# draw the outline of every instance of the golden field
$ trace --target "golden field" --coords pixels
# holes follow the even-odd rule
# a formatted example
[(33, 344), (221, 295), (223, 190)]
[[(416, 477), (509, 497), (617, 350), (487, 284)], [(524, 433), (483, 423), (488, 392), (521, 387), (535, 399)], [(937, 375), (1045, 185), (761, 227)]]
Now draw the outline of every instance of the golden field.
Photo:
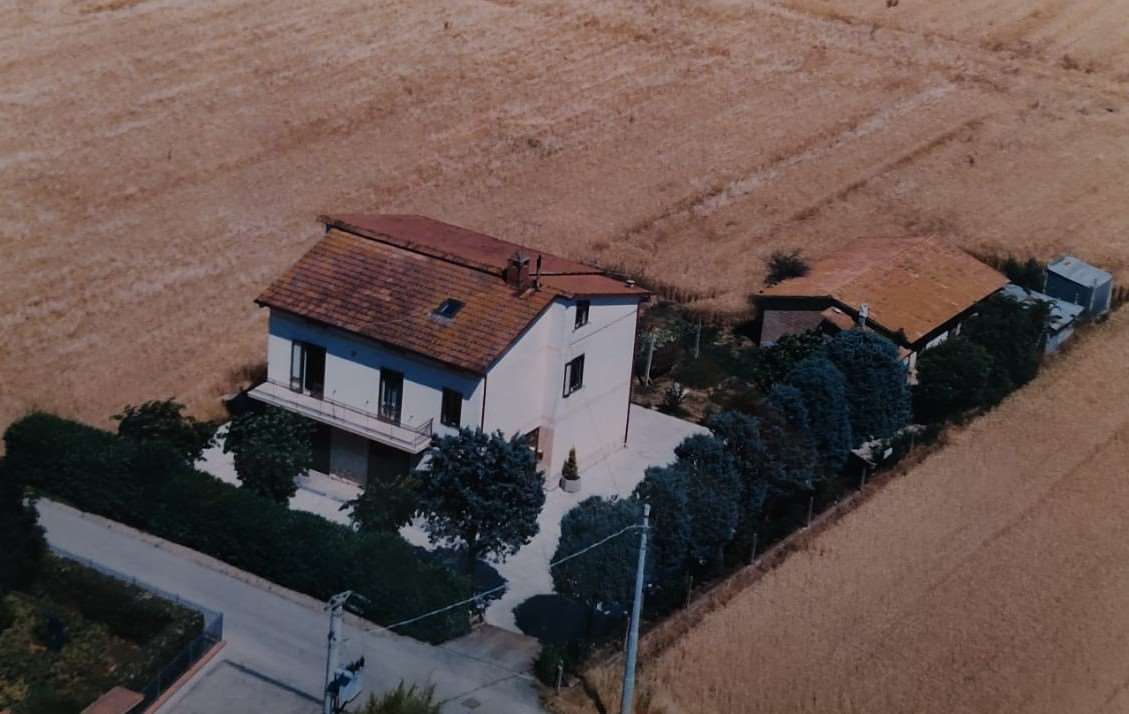
[[(576, 258), (617, 265), (712, 295), (715, 308), (739, 308), (760, 282), (763, 257), (781, 247), (819, 255), (856, 236), (931, 232), (969, 249), (1052, 256), (1068, 249), (1129, 279), (1129, 0), (954, 0), (947, 2), (860, 0), (400, 0), (364, 1), (14, 0), (0, 7), (0, 424), (38, 406), (101, 424), (125, 403), (176, 395), (200, 413), (212, 413), (234, 370), (263, 359), (265, 316), (251, 302), (261, 289), (318, 238), (320, 211), (419, 212)], [(954, 443), (881, 493), (647, 664), (644, 679), (675, 711), (778, 712), (1112, 712), (1129, 710), (1125, 568), (1129, 384), (1124, 372), (1129, 326), (1121, 313), (997, 411), (953, 436)]]

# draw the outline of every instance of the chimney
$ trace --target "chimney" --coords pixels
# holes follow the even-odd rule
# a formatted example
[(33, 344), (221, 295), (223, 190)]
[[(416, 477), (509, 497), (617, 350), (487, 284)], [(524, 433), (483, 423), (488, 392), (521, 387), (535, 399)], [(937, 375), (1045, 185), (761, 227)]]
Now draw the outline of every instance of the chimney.
[(534, 289), (539, 290), (541, 286), (542, 255), (538, 255), (536, 262), (535, 274), (533, 284)]
[(506, 283), (512, 287), (519, 291), (524, 291), (530, 287), (530, 282), (529, 258), (519, 252), (515, 252), (511, 257), (505, 272)]
[(858, 313), (858, 327), (863, 330), (866, 326), (866, 322), (869, 316), (869, 305), (866, 303), (862, 303)]

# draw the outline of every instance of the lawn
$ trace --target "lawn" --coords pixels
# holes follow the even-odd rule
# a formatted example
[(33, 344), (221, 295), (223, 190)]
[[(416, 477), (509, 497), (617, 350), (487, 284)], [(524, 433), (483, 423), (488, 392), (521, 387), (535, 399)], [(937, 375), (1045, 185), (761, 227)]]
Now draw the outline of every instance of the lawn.
[(6, 615), (0, 613), (0, 710), (11, 707), (13, 714), (67, 714), (80, 711), (108, 689), (118, 685), (139, 691), (202, 630), (203, 622), (201, 615), (63, 558), (48, 555), (35, 582), (24, 590), (11, 593), (2, 600)]

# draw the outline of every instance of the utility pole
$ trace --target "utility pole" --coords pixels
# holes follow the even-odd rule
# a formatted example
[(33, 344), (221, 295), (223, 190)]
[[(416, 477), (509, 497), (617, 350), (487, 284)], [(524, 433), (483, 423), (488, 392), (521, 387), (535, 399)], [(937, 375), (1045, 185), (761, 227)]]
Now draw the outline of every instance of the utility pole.
[(640, 549), (637, 566), (634, 596), (627, 642), (622, 696), (621, 703), (621, 714), (631, 714), (633, 709), (638, 636), (644, 585), (647, 538), (650, 508), (649, 504), (644, 504), (642, 526), (640, 533)]
[(700, 342), (702, 326), (702, 320), (699, 318), (696, 329), (693, 356), (696, 361), (700, 356)]
[(335, 714), (335, 697), (332, 685), (335, 679), (338, 666), (338, 648), (345, 603), (353, 593), (349, 590), (331, 597), (326, 607), (330, 614), (330, 628), (328, 637), (325, 682), (323, 693), (323, 714)]

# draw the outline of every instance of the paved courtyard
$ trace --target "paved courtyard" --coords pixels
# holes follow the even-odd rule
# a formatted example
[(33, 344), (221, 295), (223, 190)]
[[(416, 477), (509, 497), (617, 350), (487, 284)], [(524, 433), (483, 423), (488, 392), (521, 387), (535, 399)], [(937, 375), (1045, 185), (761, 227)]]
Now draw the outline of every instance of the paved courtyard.
[[(513, 609), (531, 596), (554, 592), (548, 566), (559, 542), (561, 517), (588, 496), (627, 496), (641, 480), (647, 466), (667, 464), (674, 459), (673, 449), (687, 436), (705, 430), (701, 426), (632, 404), (628, 445), (598, 462), (580, 465), (582, 489), (578, 494), (567, 494), (559, 488), (555, 478), (546, 477), (546, 501), (540, 517), (540, 531), (532, 541), (496, 568), (509, 584), (503, 596), (490, 604), (485, 614), (486, 623), (517, 632)], [(352, 483), (314, 473), (299, 479), (297, 494), (290, 501), (291, 508), (309, 511), (341, 523), (348, 523), (348, 513), (339, 508), (360, 493), (360, 488)], [(201, 469), (231, 483), (238, 483), (231, 456), (214, 447), (204, 454)], [(425, 534), (417, 526), (409, 525), (400, 532), (409, 542), (430, 548)]]

